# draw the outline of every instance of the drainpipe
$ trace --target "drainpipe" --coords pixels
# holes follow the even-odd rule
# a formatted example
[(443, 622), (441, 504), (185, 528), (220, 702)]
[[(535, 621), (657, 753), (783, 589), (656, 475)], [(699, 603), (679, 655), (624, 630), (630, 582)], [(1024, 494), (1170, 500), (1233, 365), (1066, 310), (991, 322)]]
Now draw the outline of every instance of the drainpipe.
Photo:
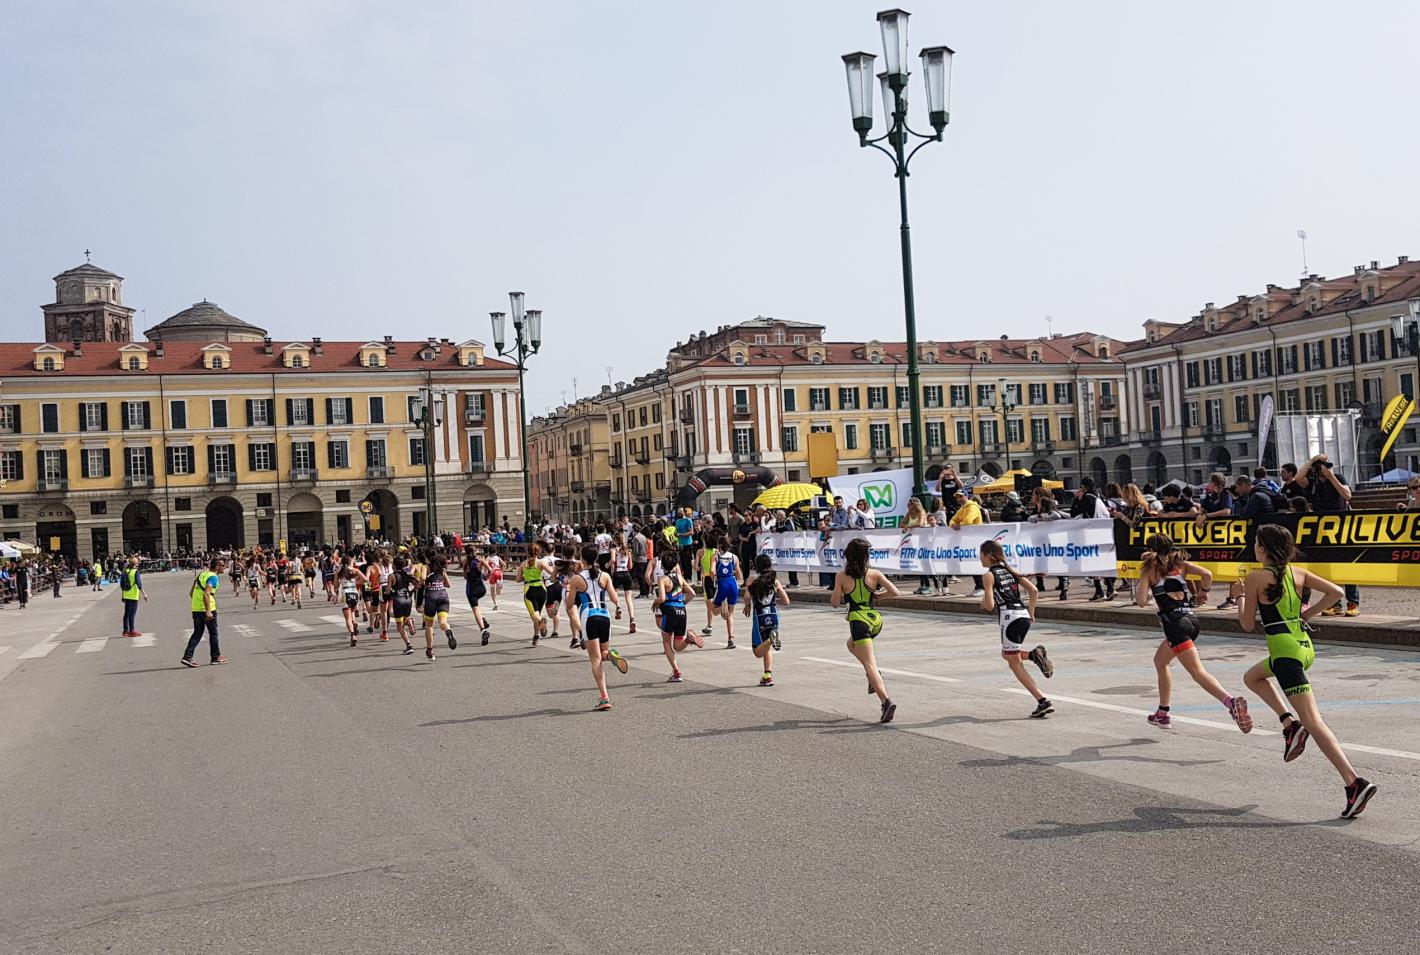
[(163, 521), (164, 529), (164, 540), (169, 553), (173, 549), (171, 536), (172, 514), (166, 456), (167, 444), (166, 422), (169, 408), (166, 403), (164, 385), (164, 375), (160, 373), (159, 377), (160, 405), (160, 424), (164, 454), (163, 484), (164, 510), (167, 519)]
[[(1274, 426), (1272, 430), (1275, 434), (1275, 417), (1280, 410), (1280, 404), (1279, 371), (1278, 366), (1280, 362), (1277, 356), (1278, 351), (1277, 346), (1275, 329), (1269, 326), (1267, 330), (1271, 336), (1272, 346), (1269, 362), (1272, 371), (1274, 410)], [(1263, 460), (1265, 456), (1265, 448), (1259, 446), (1257, 455), (1259, 467), (1264, 467)]]
[(275, 465), (276, 487), (275, 495), (273, 500), (275, 513), (273, 524), (273, 546), (277, 546), (282, 538), (282, 533), (280, 529), (282, 521), (282, 510), (280, 468), (280, 459), (277, 422), (278, 418), (276, 377), (273, 371), (270, 375), (271, 407), (270, 420), (272, 429), (273, 463)]
[(980, 473), (977, 458), (977, 451), (979, 444), (979, 430), (975, 410), (974, 364), (968, 364), (968, 408), (970, 416), (972, 435), (972, 463), (973, 475)]
[(1084, 449), (1083, 440), (1084, 424), (1078, 384), (1079, 365), (1072, 362), (1073, 368), (1072, 384), (1073, 406), (1072, 410), (1076, 421), (1077, 456), (1076, 479), (1077, 487), (1085, 469), (1083, 459)]
[(1178, 383), (1177, 406), (1177, 414), (1179, 423), (1180, 465), (1182, 472), (1181, 479), (1187, 482), (1187, 454), (1186, 433), (1185, 392), (1186, 384), (1180, 346), (1174, 343), (1171, 347), (1175, 354), (1176, 371)]

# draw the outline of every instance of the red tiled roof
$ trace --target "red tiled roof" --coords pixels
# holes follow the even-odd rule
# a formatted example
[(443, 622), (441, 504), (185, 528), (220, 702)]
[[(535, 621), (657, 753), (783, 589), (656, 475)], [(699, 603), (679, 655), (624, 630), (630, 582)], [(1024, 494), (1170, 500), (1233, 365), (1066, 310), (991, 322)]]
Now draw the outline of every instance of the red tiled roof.
[[(1154, 347), (1165, 347), (1260, 327), (1270, 327), (1290, 322), (1333, 315), (1340, 316), (1347, 311), (1403, 302), (1420, 296), (1420, 262), (1408, 262), (1376, 270), (1381, 275), (1382, 291), (1373, 301), (1364, 301), (1360, 272), (1334, 279), (1319, 278), (1288, 289), (1268, 288), (1274, 301), (1279, 293), (1286, 296), (1286, 305), (1270, 310), (1262, 326), (1255, 324), (1247, 309), (1241, 314), (1224, 319), (1211, 331), (1205, 330), (1201, 314), (1153, 343), (1142, 339), (1128, 343), (1123, 350), (1131, 353)], [(1324, 303), (1317, 312), (1308, 311), (1304, 299), (1294, 305), (1291, 300), (1295, 294), (1314, 282), (1322, 287)], [(1218, 310), (1226, 313), (1235, 307), (1233, 303)]]
[[(265, 345), (259, 341), (210, 343), (166, 342), (163, 357), (157, 357), (155, 342), (82, 342), (82, 356), (75, 355), (73, 343), (48, 343), (65, 350), (64, 367), (61, 372), (36, 371), (34, 349), (45, 343), (0, 343), (0, 378), (55, 376), (88, 376), (166, 374), (211, 374), (274, 373), (319, 374), (366, 370), (376, 374), (387, 368), (398, 371), (423, 370), (514, 370), (514, 365), (486, 356), (482, 366), (459, 365), (457, 344), (440, 344), (438, 356), (428, 362), (417, 357), (428, 345), (427, 341), (401, 341), (389, 343), (395, 348), (381, 368), (367, 368), (360, 363), (360, 350), (367, 342), (321, 342), (321, 356), (311, 350), (305, 367), (289, 368), (282, 365), (282, 350), (289, 342), (272, 342), (272, 354), (265, 354)], [(140, 343), (149, 351), (147, 371), (129, 371), (120, 360), (134, 353), (121, 353), (122, 347)], [(203, 349), (209, 344), (220, 344), (227, 350), (222, 352), (228, 368), (212, 369), (203, 368)]]
[[(1092, 352), (1091, 345), (1096, 336), (1092, 333), (1082, 332), (1045, 339), (989, 339), (950, 341), (919, 341), (919, 348), (934, 346), (938, 349), (935, 365), (982, 365), (977, 356), (978, 343), (989, 346), (992, 365), (1110, 364), (1119, 362), (1113, 355), (1125, 343), (1106, 336), (1099, 336), (1110, 345), (1111, 358), (1101, 359)], [(769, 345), (747, 344), (750, 364), (811, 365), (810, 351), (816, 343), (800, 345)], [(872, 364), (867, 355), (867, 342), (819, 342), (827, 350), (822, 365)], [(883, 364), (907, 364), (907, 350), (905, 342), (880, 342)], [(686, 367), (737, 367), (726, 350), (692, 362)], [(1041, 348), (1041, 362), (1030, 362), (1029, 351), (1032, 346)]]

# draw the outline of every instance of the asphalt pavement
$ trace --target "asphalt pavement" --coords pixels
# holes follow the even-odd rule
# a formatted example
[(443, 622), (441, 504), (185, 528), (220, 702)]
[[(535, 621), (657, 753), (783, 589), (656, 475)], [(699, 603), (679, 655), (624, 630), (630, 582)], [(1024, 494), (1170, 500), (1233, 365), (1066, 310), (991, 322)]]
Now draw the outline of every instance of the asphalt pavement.
[[(1038, 722), (1001, 662), (991, 620), (889, 610), (878, 650), (898, 719), (882, 727), (838, 615), (821, 606), (789, 608), (773, 688), (760, 688), (742, 617), (740, 649), (725, 651), (723, 625), (681, 661), (687, 682), (673, 685), (644, 601), (636, 636), (615, 627), (631, 671), (609, 676), (615, 709), (597, 714), (585, 655), (551, 639), (534, 649), (515, 593), (504, 596), (490, 646), (481, 647), (466, 610), (454, 614), (460, 647), (431, 663), (367, 636), (351, 649), (332, 606), (319, 597), (299, 611), (222, 594), (219, 617), (228, 666), (180, 668), (189, 575), (153, 576), (137, 639), (119, 637), (119, 597), (73, 589), (0, 614), (0, 952), (1041, 952), (1325, 951), (1414, 947), (1420, 836), (1419, 656), (1406, 651), (1324, 647), (1311, 675), (1324, 711), (1358, 768), (1382, 788), (1361, 818), (1342, 822), (1340, 781), (1315, 749), (1284, 766), (1274, 719), (1254, 700), (1258, 729), (1243, 737), (1219, 706), (1179, 674), (1172, 731), (1151, 728), (1153, 633), (1038, 623), (1032, 638), (1049, 646), (1058, 673), (1044, 685), (1058, 712)], [(1230, 688), (1261, 651), (1256, 642), (1209, 635), (1200, 647), (1211, 670)]]

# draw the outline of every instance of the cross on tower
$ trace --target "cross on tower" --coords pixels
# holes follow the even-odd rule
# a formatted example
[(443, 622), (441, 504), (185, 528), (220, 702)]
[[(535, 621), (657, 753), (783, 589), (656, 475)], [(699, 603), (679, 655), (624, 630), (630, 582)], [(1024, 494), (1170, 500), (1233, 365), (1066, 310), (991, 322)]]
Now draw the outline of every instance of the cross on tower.
[(86, 264), (90, 263), (90, 256), (91, 254), (90, 250), (86, 248), (84, 252), (86, 259)]

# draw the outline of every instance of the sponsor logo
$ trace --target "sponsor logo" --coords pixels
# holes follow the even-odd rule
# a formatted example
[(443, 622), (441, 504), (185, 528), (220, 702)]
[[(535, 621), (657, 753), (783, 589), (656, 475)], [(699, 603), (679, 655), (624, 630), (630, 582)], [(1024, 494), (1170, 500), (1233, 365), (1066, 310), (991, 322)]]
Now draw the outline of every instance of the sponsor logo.
[(894, 486), (891, 482), (877, 485), (865, 484), (860, 487), (860, 491), (870, 507), (875, 510), (880, 509), (893, 509), (895, 501)]

